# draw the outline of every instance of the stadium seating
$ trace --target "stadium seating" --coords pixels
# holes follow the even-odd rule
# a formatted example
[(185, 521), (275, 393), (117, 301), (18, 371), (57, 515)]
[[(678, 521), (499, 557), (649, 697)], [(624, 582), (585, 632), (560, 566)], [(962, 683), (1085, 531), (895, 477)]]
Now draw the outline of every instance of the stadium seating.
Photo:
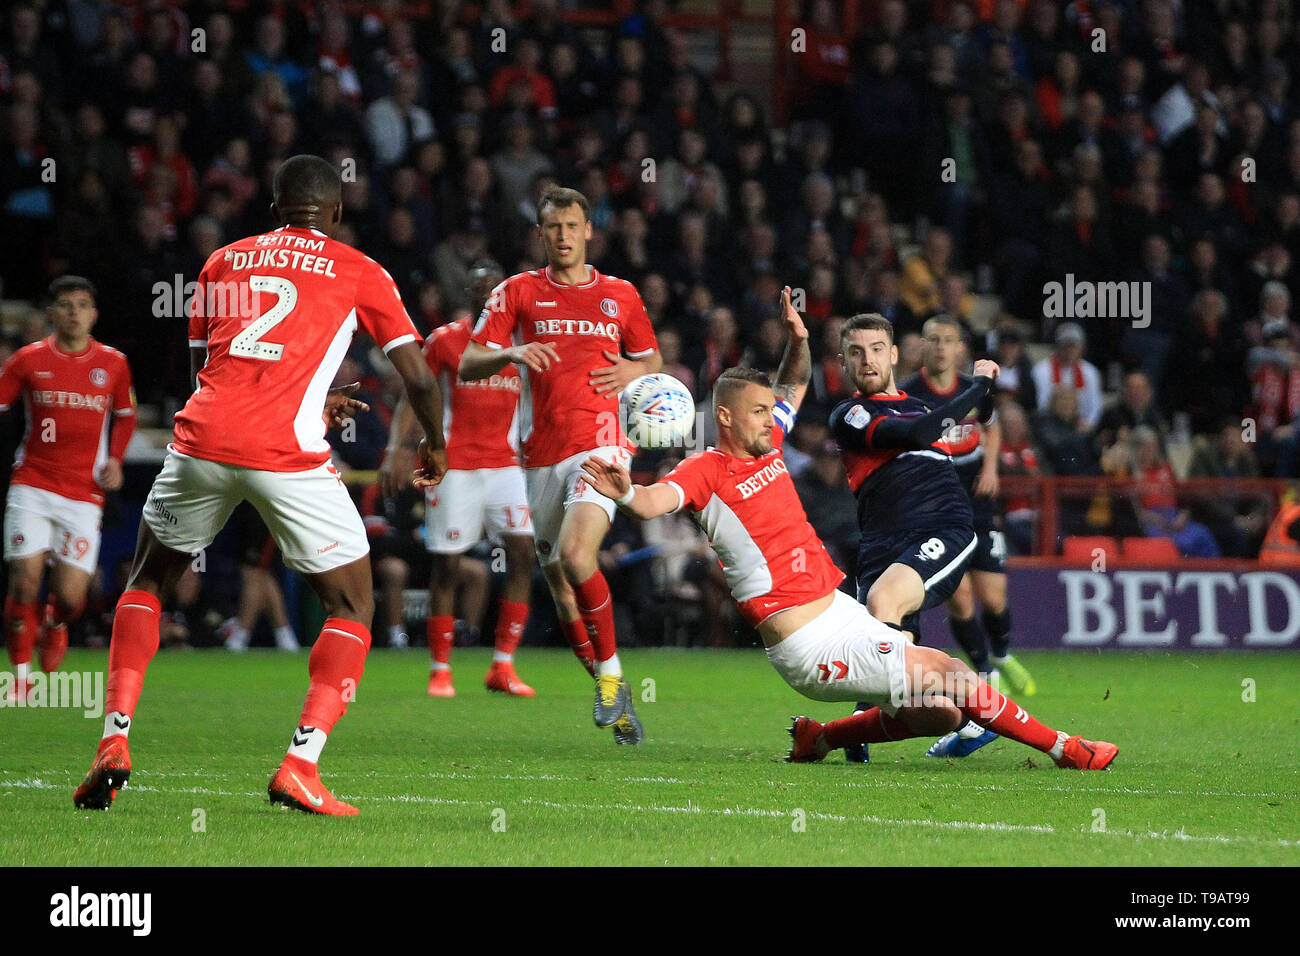
[(1121, 540), (1122, 549), (1118, 563), (1129, 564), (1161, 564), (1181, 560), (1173, 539), (1165, 537), (1126, 537)]
[(1099, 549), (1104, 552), (1107, 564), (1119, 563), (1120, 557), (1120, 545), (1116, 538), (1105, 536), (1074, 536), (1065, 538), (1063, 544), (1063, 556), (1066, 561), (1090, 565), (1096, 558), (1095, 552)]

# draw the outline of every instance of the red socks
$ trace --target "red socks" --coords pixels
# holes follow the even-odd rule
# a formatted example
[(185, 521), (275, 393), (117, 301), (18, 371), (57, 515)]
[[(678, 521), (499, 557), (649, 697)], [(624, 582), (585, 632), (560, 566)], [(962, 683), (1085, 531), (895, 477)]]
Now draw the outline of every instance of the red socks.
[(355, 699), (357, 685), (363, 673), (365, 658), (371, 643), (370, 631), (358, 623), (335, 617), (326, 620), (310, 654), (309, 663), (310, 685), (299, 723), (303, 727), (313, 727), (325, 734), (330, 733), (335, 723), (346, 711), (348, 703)]
[(574, 654), (592, 677), (595, 673), (595, 652), (589, 639), (587, 629), (581, 617), (573, 621), (560, 621), (561, 628)]
[(864, 711), (823, 725), (824, 738), (832, 749), (839, 749), (852, 744), (868, 744), (907, 739), (917, 736), (900, 721), (883, 713), (878, 706)]
[(1011, 700), (981, 680), (974, 697), (957, 705), (964, 716), (985, 728), (1044, 752), (1050, 751), (1057, 743), (1058, 733), (1035, 719)]
[(7, 596), (4, 605), (4, 619), (6, 642), (10, 663), (16, 667), (21, 664), (30, 664), (33, 649), (39, 633), (40, 621), (36, 603), (20, 604), (11, 596)]
[(602, 573), (597, 570), (589, 579), (574, 586), (576, 601), (594, 651), (596, 662), (606, 662), (617, 653), (617, 647), (614, 626), (612, 599), (608, 585)]
[(160, 602), (156, 596), (145, 591), (132, 589), (123, 593), (116, 606), (108, 658), (108, 676), (105, 708), (108, 713), (121, 713), (132, 717), (141, 693), (146, 669), (159, 647)]
[(454, 632), (454, 617), (449, 615), (428, 616), (426, 624), (428, 641), (431, 658), (436, 663), (449, 666), (450, 654), (453, 642)]
[(497, 624), (495, 634), (495, 652), (504, 655), (513, 655), (522, 638), (529, 613), (529, 605), (525, 603), (503, 600), (499, 602)]

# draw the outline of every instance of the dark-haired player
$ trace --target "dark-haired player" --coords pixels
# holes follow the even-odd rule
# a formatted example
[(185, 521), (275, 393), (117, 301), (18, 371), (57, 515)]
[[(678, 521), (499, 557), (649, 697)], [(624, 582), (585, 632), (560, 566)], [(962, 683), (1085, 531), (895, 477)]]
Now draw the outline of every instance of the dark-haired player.
[[(966, 574), (948, 603), (952, 633), (974, 667), (996, 685), (999, 672), (1019, 695), (1031, 696), (1037, 691), (1031, 674), (1009, 651), (1010, 627), (1005, 568), (1006, 541), (997, 525), (997, 458), (1000, 445), (1000, 428), (990, 395), (950, 427), (943, 440), (971, 505), (977, 544)], [(899, 383), (899, 389), (935, 408), (971, 386), (971, 377), (956, 371), (964, 348), (959, 322), (946, 314), (928, 318), (923, 327), (923, 363), (918, 372)], [(954, 735), (937, 743), (930, 749), (931, 756), (964, 756), (970, 742)], [(977, 598), (983, 610), (983, 625), (975, 618), (974, 603)]]
[[(971, 384), (937, 407), (896, 388), (893, 369), (898, 360), (891, 322), (876, 313), (864, 313), (853, 316), (840, 330), (841, 361), (857, 392), (834, 408), (829, 426), (841, 449), (849, 484), (857, 498), (861, 540), (857, 565), (858, 599), (874, 617), (918, 642), (920, 612), (948, 600), (957, 589), (976, 546), (971, 505), (953, 465), (945, 435), (987, 397), (999, 367), (989, 360), (977, 361)], [(957, 729), (971, 751), (995, 738), (984, 728), (970, 721)], [(866, 753), (848, 751), (849, 760), (866, 760)]]
[[(466, 382), (457, 378), (460, 359), (468, 343), (478, 313), (504, 277), (497, 263), (485, 259), (471, 269), (469, 280), (471, 314), (433, 329), (422, 350), (431, 370), (437, 375), (444, 395), (444, 427), (450, 468), (439, 487), (427, 491), (425, 505), (425, 547), (433, 555), (427, 637), (431, 660), (427, 694), (437, 697), (455, 697), (450, 658), (453, 643), (455, 602), (463, 555), (486, 537), (503, 548), (507, 572), (498, 609), (493, 660), (485, 679), (487, 690), (531, 698), (536, 692), (514, 672), (514, 655), (528, 620), (535, 547), (523, 473), (517, 459), (517, 410), (521, 388), (520, 375), (512, 364), (488, 378)], [(407, 447), (411, 445), (416, 423), (407, 403), (401, 401), (393, 416), (389, 445), (380, 475), (385, 494), (393, 498), (407, 470)]]
[(493, 290), (462, 357), (458, 372), (465, 381), (487, 378), (511, 364), (518, 365), (523, 384), (519, 408), (523, 461), (537, 554), (555, 601), (560, 622), (575, 653), (597, 680), (593, 716), (598, 727), (612, 727), (618, 744), (639, 744), (643, 734), (617, 652), (611, 594), (597, 563), (600, 544), (611, 525), (615, 504), (580, 480), (582, 462), (592, 454), (626, 465), (632, 456), (618, 416), (618, 393), (634, 379), (662, 367), (655, 336), (639, 294), (629, 282), (602, 274), (586, 263), (586, 246), (592, 234), (588, 200), (576, 190), (552, 186), (544, 191), (538, 203), (538, 225), (548, 261), (546, 268), (513, 275)]
[[(80, 615), (98, 557), (104, 494), (123, 485), (122, 459), (135, 426), (135, 402), (127, 360), (122, 353), (95, 340), (90, 334), (98, 316), (93, 284), (87, 279), (65, 274), (49, 287), (54, 333), (17, 351), (0, 370), (0, 412), (7, 411), (21, 394), (27, 410), (27, 427), (17, 453), (5, 505), (4, 558), (8, 566), (8, 589), (4, 611), (5, 636), (17, 699), (27, 694), (33, 648), (39, 643), (41, 669), (51, 673), (59, 668), (67, 649), (67, 623)], [(47, 564), (52, 556), (47, 602), (42, 616), (38, 600)]]
[(310, 687), (287, 753), (268, 788), (271, 801), (317, 814), (352, 815), (358, 810), (334, 798), (321, 782), (317, 763), (330, 731), (354, 698), (371, 640), (373, 589), (366, 531), (340, 475), (331, 463), (326, 434), (330, 385), (356, 331), (367, 332), (391, 359), (425, 433), (417, 461), (427, 482), (437, 482), (446, 470), (440, 392), (421, 355), (418, 337), (390, 275), (371, 258), (332, 238), (342, 220), (341, 183), (338, 171), (319, 156), (297, 155), (285, 161), (274, 175), (272, 214), (282, 227), (215, 250), (201, 270), (189, 320), (189, 345), (198, 388), (175, 418), (175, 438), (147, 499), (128, 587), (117, 604), (109, 652), (106, 719), (97, 757), (73, 799), (78, 808), (107, 809), (131, 772), (127, 740), (147, 667), (159, 645), (159, 609), (196, 552), (208, 546), (241, 501), (249, 500), (268, 526), (288, 566), (301, 573), (317, 593), (327, 616), (309, 657)]
[(798, 716), (790, 729), (794, 743), (787, 759), (796, 762), (820, 761), (831, 749), (944, 732), (968, 719), (1052, 756), (1059, 767), (1103, 770), (1117, 755), (1116, 745), (1073, 737), (1046, 726), (984, 682), (967, 666), (937, 649), (913, 646), (837, 588), (843, 577), (808, 522), (780, 450), (804, 396), (812, 369), (805, 326), (790, 304), (788, 287), (782, 295), (789, 338), (774, 387), (765, 373), (743, 368), (727, 369), (715, 383), (713, 400), (719, 445), (691, 456), (652, 486), (633, 485), (625, 467), (593, 454), (582, 465), (587, 481), (629, 515), (645, 520), (686, 508), (711, 541), (739, 609), (762, 637), (770, 661), (791, 688), (812, 699), (824, 701), (875, 700), (880, 705), (826, 725)]

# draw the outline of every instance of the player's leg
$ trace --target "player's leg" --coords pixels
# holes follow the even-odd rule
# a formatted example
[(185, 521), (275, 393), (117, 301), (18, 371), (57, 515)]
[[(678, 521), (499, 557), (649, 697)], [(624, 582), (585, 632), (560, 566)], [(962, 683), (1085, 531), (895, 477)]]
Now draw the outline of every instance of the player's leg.
[(374, 595), (368, 540), (363, 523), (341, 479), (328, 463), (309, 471), (290, 473), (248, 471), (248, 499), (262, 516), (288, 567), (302, 574), (318, 596), (326, 617), (308, 658), (309, 689), (287, 752), (267, 790), (272, 802), (319, 814), (352, 815), (358, 810), (335, 799), (319, 779), (318, 762), (327, 739), (357, 693), (371, 641)]
[(49, 593), (46, 604), (44, 623), (40, 641), (40, 659), (42, 670), (49, 672), (56, 671), (63, 661), (68, 645), (68, 623), (77, 619), (82, 614), (93, 575), (92, 570), (76, 564), (57, 559), (49, 574)]
[(79, 808), (107, 810), (129, 779), (131, 766), (128, 745), (128, 738), (148, 666), (159, 647), (161, 606), (173, 591), (192, 560), (192, 551), (171, 548), (161, 543), (149, 525), (147, 517), (141, 522), (133, 564), (126, 589), (116, 604), (109, 648), (105, 722), (96, 758), (88, 774), (74, 794), (74, 805)]
[[(41, 583), (48, 552), (43, 550), (20, 557), (8, 558), (8, 587), (4, 612), (5, 636), (9, 662), (14, 675), (14, 696), (16, 700), (25, 699), (29, 685), (32, 656), (40, 633), (41, 615), (38, 603)], [(8, 532), (6, 540), (12, 540), (14, 533)], [(9, 508), (6, 517), (14, 512)]]
[[(1085, 740), (1045, 726), (1008, 697), (991, 687), (963, 662), (936, 649), (910, 646), (905, 647), (906, 677), (901, 690), (891, 701), (895, 713), (891, 715), (888, 707), (878, 707), (820, 727), (826, 749), (853, 743), (903, 739), (933, 732), (935, 725), (950, 720), (951, 725), (964, 718), (1051, 756), (1059, 767), (1078, 769), (1102, 769), (1114, 759), (1118, 749), (1111, 743)], [(813, 735), (814, 728), (806, 724), (799, 728), (805, 738)]]
[(595, 677), (595, 651), (578, 608), (577, 599), (559, 561), (560, 554), (557, 544), (566, 513), (565, 502), (566, 492), (560, 465), (525, 469), (526, 495), (532, 522), (537, 559), (546, 580), (556, 609), (559, 626), (574, 655), (591, 676)]
[(278, 579), (269, 567), (259, 568), (262, 581), (265, 612), (272, 626), (277, 648), (286, 651), (297, 651), (301, 648), (288, 616), (284, 595)]
[(107, 809), (130, 774), (128, 737), (148, 665), (159, 648), (161, 604), (170, 597), (197, 552), (209, 546), (242, 496), (242, 469), (183, 455), (172, 450), (169, 454), (146, 499), (136, 550), (126, 588), (116, 605), (109, 648), (105, 726), (94, 765), (73, 797), (78, 808)]
[(485, 686), (490, 690), (502, 692), (515, 696), (533, 697), (536, 691), (517, 677), (514, 666), (514, 654), (522, 638), (528, 618), (535, 550), (534, 538), (529, 534), (509, 534), (500, 536), (501, 546), (505, 552), (506, 576), (498, 606), (498, 614), (494, 640), (493, 662), (485, 678)]
[(989, 652), (987, 638), (979, 622), (975, 616), (975, 600), (971, 579), (974, 572), (963, 575), (963, 579), (948, 602), (950, 628), (957, 643), (966, 655), (972, 666), (980, 673), (988, 673)]
[[(866, 592), (864, 604), (870, 615), (890, 627), (902, 632), (904, 618), (921, 609), (925, 599), (925, 582), (916, 569), (905, 563), (895, 563), (888, 566), (874, 581)], [(911, 634), (910, 639), (914, 639), (915, 634)]]
[(375, 576), (378, 580), (379, 588), (388, 634), (388, 647), (402, 648), (407, 646), (407, 636), (403, 625), (404, 611), (404, 600), (403, 596), (410, 574), (410, 569), (405, 560), (395, 555), (390, 554), (377, 559), (373, 563)]
[(637, 744), (644, 734), (634, 710), (630, 685), (624, 678), (617, 650), (613, 611), (613, 599), (607, 582), (597, 563), (600, 544), (609, 528), (611, 516), (599, 505), (579, 500), (567, 508), (559, 542), (560, 563), (565, 579), (573, 590), (579, 612), (595, 654), (596, 691), (593, 706), (593, 719), (598, 727), (613, 727), (616, 740), (621, 744)]
[(455, 553), (435, 552), (431, 554), (430, 600), (429, 615), (425, 623), (430, 657), (429, 695), (437, 697), (455, 697), (450, 661), (454, 637), (456, 592), (460, 573), (461, 556)]
[(505, 560), (505, 578), (498, 606), (493, 662), (484, 681), (488, 689), (518, 696), (535, 696), (534, 690), (517, 677), (514, 666), (514, 653), (522, 638), (528, 620), (535, 550), (531, 513), (526, 500), (526, 488), (522, 468), (485, 469), (482, 473), (490, 488), (484, 519), (488, 539), (503, 549)]
[(40, 588), (49, 554), (57, 542), (57, 527), (54, 511), (54, 494), (25, 485), (11, 485), (7, 493), (4, 517), (4, 557), (8, 570), (8, 583), (4, 612), (5, 637), (10, 666), (14, 674), (14, 695), (16, 699), (25, 698), (30, 678), (32, 653), (38, 640), (41, 623)]
[(983, 610), (984, 626), (989, 638), (991, 662), (1008, 681), (1017, 694), (1028, 696), (1036, 695), (1036, 682), (1026, 668), (1010, 653), (1011, 617), (1007, 596), (1007, 578), (1006, 573), (978, 571), (972, 571), (974, 590)]

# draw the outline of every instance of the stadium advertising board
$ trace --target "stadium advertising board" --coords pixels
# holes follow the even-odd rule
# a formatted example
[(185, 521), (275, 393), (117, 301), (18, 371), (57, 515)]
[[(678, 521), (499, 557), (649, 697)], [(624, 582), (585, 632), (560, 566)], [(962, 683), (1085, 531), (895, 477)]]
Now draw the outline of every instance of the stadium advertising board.
[[(1143, 568), (1129, 567), (1100, 571), (1074, 567), (1021, 567), (1008, 569), (1009, 604), (1013, 611), (1013, 640), (1016, 647), (1077, 649), (1108, 648), (1124, 649), (1247, 650), (1274, 650), (1300, 647), (1300, 574), (1265, 568), (1246, 570), (1209, 570), (1172, 566)], [(944, 607), (925, 612), (922, 625), (925, 643), (953, 644)]]

